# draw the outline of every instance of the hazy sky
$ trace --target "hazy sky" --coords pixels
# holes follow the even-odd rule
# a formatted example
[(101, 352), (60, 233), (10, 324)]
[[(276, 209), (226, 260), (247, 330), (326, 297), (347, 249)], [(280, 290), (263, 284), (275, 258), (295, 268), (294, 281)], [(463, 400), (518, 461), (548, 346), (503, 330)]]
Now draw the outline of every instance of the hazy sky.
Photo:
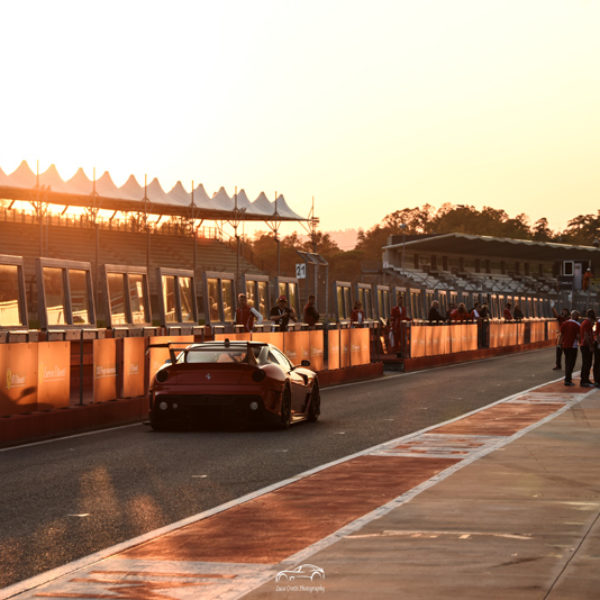
[(447, 202), (503, 208), (512, 216), (524, 211), (534, 220), (545, 215), (553, 228), (564, 226), (568, 218), (600, 209), (600, 2), (577, 0), (529, 0), (291, 1), (62, 1), (1, 1), (0, 168), (9, 173), (25, 158), (34, 169), (39, 158), (41, 171), (53, 162), (66, 179), (81, 165), (89, 176), (109, 170), (119, 186), (131, 172), (142, 182), (157, 176), (167, 191), (181, 178), (188, 190), (192, 180), (203, 183), (210, 194), (223, 185), (231, 195), (236, 185), (254, 199), (263, 189), (271, 200), (277, 189), (300, 214), (308, 214), (313, 196), (323, 229), (369, 228), (395, 209)]

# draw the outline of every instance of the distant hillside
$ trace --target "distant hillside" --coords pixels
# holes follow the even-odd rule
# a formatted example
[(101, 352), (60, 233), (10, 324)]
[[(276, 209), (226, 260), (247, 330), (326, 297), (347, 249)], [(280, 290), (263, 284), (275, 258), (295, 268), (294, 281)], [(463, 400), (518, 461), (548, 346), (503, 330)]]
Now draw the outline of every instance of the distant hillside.
[(357, 241), (358, 230), (354, 229), (346, 229), (342, 230), (337, 230), (324, 232), (329, 235), (334, 242), (338, 245), (340, 249), (346, 251), (354, 249), (356, 245)]

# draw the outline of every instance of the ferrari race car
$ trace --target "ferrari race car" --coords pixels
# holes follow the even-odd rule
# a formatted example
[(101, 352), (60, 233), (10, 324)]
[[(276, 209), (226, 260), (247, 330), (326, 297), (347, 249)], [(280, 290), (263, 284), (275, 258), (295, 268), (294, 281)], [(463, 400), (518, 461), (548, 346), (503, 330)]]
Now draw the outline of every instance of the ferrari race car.
[(295, 365), (276, 347), (267, 343), (226, 340), (193, 344), (183, 348), (174, 343), (150, 345), (149, 347), (168, 347), (171, 357), (155, 374), (149, 392), (149, 409), (150, 423), (153, 429), (160, 430), (178, 422), (187, 422), (198, 419), (239, 419), (249, 421), (261, 421), (285, 428), (300, 420), (316, 421), (320, 413), (320, 392), (316, 373), (307, 368), (310, 364), (306, 359), (299, 365)]

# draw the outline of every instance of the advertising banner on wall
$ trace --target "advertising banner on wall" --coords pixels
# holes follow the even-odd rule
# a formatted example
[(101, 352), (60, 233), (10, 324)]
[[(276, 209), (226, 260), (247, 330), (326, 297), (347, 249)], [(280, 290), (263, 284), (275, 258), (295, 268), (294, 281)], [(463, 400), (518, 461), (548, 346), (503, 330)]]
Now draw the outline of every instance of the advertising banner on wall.
[(327, 367), (329, 370), (340, 369), (340, 329), (332, 329), (327, 332), (328, 336), (328, 362)]
[(409, 330), (410, 336), (410, 355), (412, 358), (426, 356), (426, 327), (412, 324)]
[(252, 340), (255, 341), (263, 342), (272, 344), (281, 350), (283, 350), (284, 342), (284, 332), (254, 332), (252, 335)]
[(319, 371), (324, 369), (324, 332), (321, 330), (312, 330), (308, 332), (309, 334), (309, 344), (311, 368), (315, 371)]
[(284, 344), (283, 351), (294, 365), (299, 365), (302, 360), (310, 360), (310, 346), (309, 348), (310, 337), (308, 331), (291, 331), (293, 332), (285, 332), (283, 344)]
[(38, 364), (38, 409), (61, 408), (68, 407), (70, 403), (70, 362), (71, 350), (69, 341), (56, 341), (52, 342), (41, 342), (37, 344)]
[(249, 332), (242, 332), (238, 333), (221, 333), (215, 334), (214, 339), (217, 340), (222, 340), (229, 339), (232, 341), (250, 341), (252, 338), (252, 334)]
[(351, 329), (340, 329), (340, 368), (345, 368), (350, 366), (350, 339)]
[(122, 338), (122, 378), (121, 395), (125, 398), (130, 398), (144, 395), (145, 390), (144, 385), (145, 345), (145, 338), (128, 337)]
[(350, 329), (350, 343), (351, 347), (350, 354), (352, 367), (355, 365), (370, 364), (370, 330), (367, 328)]
[(117, 340), (114, 338), (106, 338), (93, 340), (93, 392), (94, 402), (104, 402), (117, 399), (117, 361), (116, 344)]
[(15, 343), (13, 344), (0, 344), (0, 416), (18, 414), (32, 411), (37, 409), (37, 390), (38, 386), (37, 375), (37, 343)]

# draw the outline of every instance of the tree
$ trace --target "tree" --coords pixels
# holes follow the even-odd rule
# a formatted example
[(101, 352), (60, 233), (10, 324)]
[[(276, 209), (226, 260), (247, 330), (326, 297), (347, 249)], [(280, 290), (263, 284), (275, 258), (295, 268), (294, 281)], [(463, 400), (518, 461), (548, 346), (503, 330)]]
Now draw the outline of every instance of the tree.
[(548, 226), (548, 221), (544, 216), (535, 222), (533, 229), (533, 239), (539, 241), (550, 241), (554, 235)]
[(589, 245), (593, 243), (593, 240), (597, 238), (600, 230), (600, 210), (598, 210), (596, 215), (591, 214), (583, 215), (579, 215), (568, 222), (568, 226), (562, 233), (562, 237), (565, 242), (578, 244)]

